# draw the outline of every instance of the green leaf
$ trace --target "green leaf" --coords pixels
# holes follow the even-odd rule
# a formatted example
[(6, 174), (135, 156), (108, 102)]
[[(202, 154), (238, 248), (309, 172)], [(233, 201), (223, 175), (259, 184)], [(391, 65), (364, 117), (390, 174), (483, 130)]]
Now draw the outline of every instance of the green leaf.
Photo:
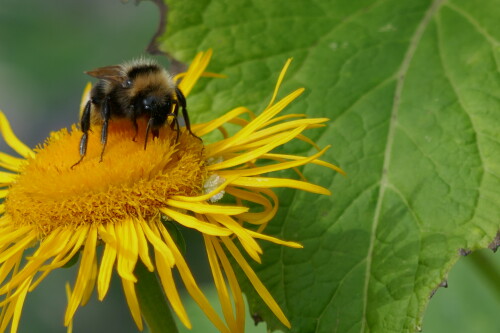
[[(253, 266), (292, 322), (292, 332), (413, 332), (418, 331), (431, 293), (443, 280), (463, 249), (474, 250), (487, 247), (499, 229), (500, 173), (500, 28), (500, 8), (497, 1), (403, 1), (395, 0), (367, 1), (248, 1), (206, 0), (202, 1), (172, 1), (169, 5), (167, 32), (159, 38), (160, 47), (181, 61), (189, 62), (197, 51), (213, 48), (215, 56), (208, 70), (225, 74), (229, 79), (205, 79), (187, 100), (193, 120), (208, 120), (242, 104), (258, 112), (267, 105), (279, 71), (288, 57), (295, 58), (281, 91), (281, 96), (299, 87), (305, 87), (308, 93), (285, 112), (332, 118), (329, 127), (306, 133), (321, 146), (334, 145), (323, 159), (339, 164), (349, 174), (346, 178), (312, 165), (303, 170), (310, 181), (327, 187), (334, 193), (330, 198), (294, 191), (280, 191), (280, 213), (265, 232), (282, 238), (302, 242), (305, 248), (297, 251), (266, 243), (262, 265)], [(272, 329), (283, 328), (251, 289), (246, 286), (253, 312), (260, 314)], [(288, 151), (309, 155), (313, 151), (300, 143), (287, 146)]]
[(156, 272), (150, 272), (141, 261), (138, 261), (134, 272), (138, 278), (138, 281), (136, 285), (137, 295), (142, 315), (146, 321), (149, 332), (154, 333), (168, 332), (171, 333), (178, 333), (177, 325), (174, 319)]

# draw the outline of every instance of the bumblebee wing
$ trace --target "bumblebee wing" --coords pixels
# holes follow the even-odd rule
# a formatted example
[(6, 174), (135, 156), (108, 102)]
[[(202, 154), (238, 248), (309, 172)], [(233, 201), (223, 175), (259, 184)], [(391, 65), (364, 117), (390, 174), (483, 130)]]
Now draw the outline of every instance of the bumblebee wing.
[(121, 66), (115, 65), (117, 66), (111, 66), (101, 67), (90, 71), (84, 72), (87, 74), (91, 76), (96, 78), (113, 82), (121, 83), (126, 79), (126, 75), (125, 75)]

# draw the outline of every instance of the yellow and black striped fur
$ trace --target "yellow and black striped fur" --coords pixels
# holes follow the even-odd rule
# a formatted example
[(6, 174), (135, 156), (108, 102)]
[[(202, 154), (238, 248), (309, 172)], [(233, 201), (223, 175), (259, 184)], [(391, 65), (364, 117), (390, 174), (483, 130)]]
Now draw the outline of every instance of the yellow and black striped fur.
[(102, 125), (101, 136), (102, 149), (101, 154), (102, 159), (107, 140), (108, 122), (113, 119), (120, 118), (129, 119), (134, 127), (137, 135), (138, 129), (137, 118), (147, 118), (147, 125), (144, 146), (145, 150), (150, 130), (155, 138), (159, 135), (159, 129), (166, 124), (169, 116), (173, 116), (172, 129), (175, 125), (177, 132), (177, 140), (179, 135), (179, 123), (177, 119), (179, 109), (181, 109), (187, 130), (194, 136), (199, 138), (192, 133), (186, 106), (186, 99), (173, 80), (172, 76), (162, 67), (152, 60), (140, 59), (119, 65), (102, 67), (85, 73), (100, 80), (91, 91), (89, 100), (86, 104), (80, 120), (80, 127), (83, 133), (80, 143), (80, 160), (72, 166), (74, 167), (82, 161), (86, 153), (87, 148), (88, 132), (93, 125)]

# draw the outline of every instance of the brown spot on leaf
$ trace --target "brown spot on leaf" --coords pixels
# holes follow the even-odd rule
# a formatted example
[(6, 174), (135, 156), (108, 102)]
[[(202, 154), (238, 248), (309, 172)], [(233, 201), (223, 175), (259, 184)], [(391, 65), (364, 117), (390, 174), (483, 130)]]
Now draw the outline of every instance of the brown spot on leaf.
[(473, 252), (469, 249), (460, 248), (458, 251), (458, 254), (461, 256), (467, 256)]
[(488, 246), (488, 248), (492, 250), (494, 252), (498, 251), (497, 250), (500, 246), (500, 231), (498, 232), (497, 232), (496, 236), (493, 240)]
[(260, 316), (261, 315), (255, 312), (251, 315), (253, 320), (255, 325), (256, 327), (259, 323), (264, 321), (262, 317)]
[(432, 298), (439, 288), (448, 288), (448, 284), (447, 279), (446, 279), (441, 282), (440, 282), (436, 288), (432, 290), (429, 296), (429, 299)]

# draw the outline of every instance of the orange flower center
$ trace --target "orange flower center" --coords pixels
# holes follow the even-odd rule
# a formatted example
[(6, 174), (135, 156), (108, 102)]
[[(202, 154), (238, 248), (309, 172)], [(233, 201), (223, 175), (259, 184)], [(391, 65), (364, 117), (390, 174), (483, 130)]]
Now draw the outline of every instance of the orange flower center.
[(6, 213), (10, 215), (14, 223), (20, 225), (36, 225), (43, 234), (47, 234), (55, 228), (70, 225), (96, 224), (116, 221), (138, 216), (147, 219), (158, 214), (158, 208), (166, 206), (165, 202), (171, 195), (195, 196), (202, 192), (203, 181), (207, 178), (203, 144), (196, 138), (183, 130), (176, 144), (176, 132), (167, 127), (160, 130), (160, 136), (153, 140), (150, 135), (146, 149), (144, 150), (145, 122), (139, 122), (139, 131), (134, 142), (135, 131), (129, 120), (110, 121), (108, 138), (102, 163), (100, 159), (102, 147), (100, 140), (100, 128), (93, 128), (93, 132), (89, 132), (87, 154), (79, 164), (71, 168), (79, 159), (79, 144), (82, 132), (73, 127), (71, 131), (64, 129), (53, 133), (44, 145), (35, 149), (37, 155), (32, 159), (28, 159), (15, 182), (11, 186), (5, 203)]

